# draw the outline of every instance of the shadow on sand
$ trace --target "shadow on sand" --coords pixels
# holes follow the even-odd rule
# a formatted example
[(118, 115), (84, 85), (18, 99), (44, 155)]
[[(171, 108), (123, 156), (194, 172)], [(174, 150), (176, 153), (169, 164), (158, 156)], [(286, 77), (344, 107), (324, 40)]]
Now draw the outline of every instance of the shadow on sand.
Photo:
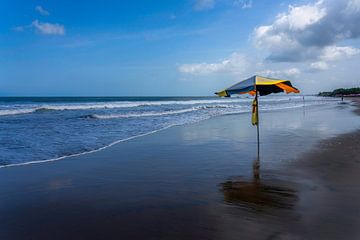
[(249, 180), (242, 177), (236, 177), (221, 184), (221, 190), (224, 195), (224, 199), (225, 203), (242, 207), (251, 211), (264, 211), (268, 209), (288, 209), (292, 208), (297, 200), (296, 191), (289, 186), (290, 184), (284, 181), (271, 179), (272, 180), (262, 180), (260, 177), (260, 163), (257, 158), (253, 163), (253, 178)]

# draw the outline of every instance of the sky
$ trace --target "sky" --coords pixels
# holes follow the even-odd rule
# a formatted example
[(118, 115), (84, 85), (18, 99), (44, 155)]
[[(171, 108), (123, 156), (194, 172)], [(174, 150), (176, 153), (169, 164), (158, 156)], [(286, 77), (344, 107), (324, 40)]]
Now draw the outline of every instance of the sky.
[(233, 84), (256, 74), (276, 78), (288, 79), (305, 94), (310, 94), (342, 87), (360, 87), (360, 78), (358, 72), (360, 65), (360, 0), (272, 0), (139, 0), (135, 1), (95, 0), (90, 1), (44, 0), (0, 0), (0, 9), (0, 96), (208, 96)]

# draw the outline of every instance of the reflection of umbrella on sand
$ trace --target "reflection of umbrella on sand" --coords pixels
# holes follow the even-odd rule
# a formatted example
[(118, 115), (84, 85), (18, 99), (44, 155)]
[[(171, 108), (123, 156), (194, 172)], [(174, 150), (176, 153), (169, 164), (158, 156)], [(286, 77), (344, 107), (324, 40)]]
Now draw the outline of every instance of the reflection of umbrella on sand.
[(245, 208), (255, 210), (263, 210), (267, 208), (292, 208), (297, 198), (295, 191), (291, 189), (286, 187), (276, 186), (259, 182), (261, 181), (253, 181), (239, 180), (237, 181), (228, 181), (222, 184), (222, 191), (224, 195), (225, 201), (230, 204), (243, 206)]
[(253, 169), (253, 180), (249, 181), (243, 180), (242, 179), (238, 180), (228, 181), (222, 184), (222, 191), (224, 195), (225, 201), (229, 203), (243, 206), (247, 208), (255, 209), (272, 208), (291, 208), (296, 200), (295, 191), (287, 187), (283, 187), (278, 183), (275, 187), (274, 183), (269, 184), (261, 183), (259, 169), (260, 171), (260, 164), (259, 159), (260, 155), (259, 136), (258, 96), (258, 95), (262, 96), (274, 93), (286, 92), (287, 93), (299, 93), (298, 89), (294, 88), (288, 80), (275, 79), (258, 76), (254, 76), (235, 84), (225, 90), (215, 93), (221, 97), (229, 97), (234, 94), (243, 94), (248, 93), (254, 96), (252, 112), (252, 124), (257, 126), (257, 158), (254, 162)]
[(259, 128), (258, 105), (258, 94), (261, 96), (267, 95), (273, 93), (278, 93), (282, 92), (291, 93), (291, 92), (295, 93), (299, 93), (300, 91), (292, 86), (289, 80), (285, 80), (268, 78), (263, 77), (254, 75), (254, 76), (249, 78), (240, 82), (239, 82), (224, 90), (216, 93), (219, 97), (229, 97), (234, 94), (244, 94), (248, 93), (256, 97), (253, 102), (252, 117), (252, 124), (257, 126), (257, 137), (258, 155), (259, 159)]
[(271, 208), (284, 209), (292, 208), (297, 199), (296, 191), (287, 186), (290, 184), (281, 181), (269, 180), (262, 183), (260, 180), (258, 164), (260, 162), (256, 159), (254, 162), (254, 177), (252, 180), (248, 180), (241, 178), (230, 180), (222, 183), (222, 191), (224, 195), (225, 202), (229, 204), (241, 206), (246, 209), (253, 210), (263, 210)]

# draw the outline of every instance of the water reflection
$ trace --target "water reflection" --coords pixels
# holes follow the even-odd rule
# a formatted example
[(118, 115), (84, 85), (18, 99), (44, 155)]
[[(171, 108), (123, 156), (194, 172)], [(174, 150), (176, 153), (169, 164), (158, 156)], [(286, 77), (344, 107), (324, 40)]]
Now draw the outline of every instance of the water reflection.
[(291, 187), (289, 183), (279, 180), (270, 179), (266, 180), (260, 178), (260, 161), (256, 158), (253, 162), (253, 176), (251, 180), (241, 177), (237, 177), (222, 183), (222, 191), (224, 195), (224, 201), (228, 204), (239, 206), (249, 210), (262, 211), (273, 208), (288, 209), (293, 207), (297, 199), (296, 191)]

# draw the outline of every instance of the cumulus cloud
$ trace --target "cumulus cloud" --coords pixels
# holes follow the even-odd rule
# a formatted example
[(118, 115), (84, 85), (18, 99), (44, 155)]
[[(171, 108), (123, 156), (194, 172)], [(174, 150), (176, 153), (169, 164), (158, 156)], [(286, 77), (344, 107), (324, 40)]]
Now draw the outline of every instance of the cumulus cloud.
[(313, 3), (296, 6), (290, 5), (287, 12), (278, 15), (272, 24), (257, 27), (254, 31), (254, 42), (256, 47), (269, 50), (270, 54), (267, 59), (272, 61), (283, 62), (294, 62), (314, 60), (331, 61), (338, 60), (342, 57), (348, 57), (359, 53), (359, 50), (352, 47), (340, 47), (336, 45), (342, 41), (352, 39), (360, 38), (360, 29), (358, 24), (360, 21), (360, 0), (320, 0)]
[(215, 0), (196, 0), (195, 5), (194, 3), (193, 9), (197, 11), (201, 11), (208, 10), (214, 8), (215, 4)]
[(301, 73), (299, 69), (297, 68), (288, 68), (290, 69), (278, 70), (266, 70), (258, 71), (257, 74), (261, 76), (267, 77), (278, 78), (290, 78), (298, 76)]
[(187, 74), (198, 75), (206, 75), (218, 73), (224, 73), (239, 74), (244, 72), (248, 67), (248, 63), (245, 57), (237, 53), (233, 53), (230, 57), (219, 62), (215, 63), (206, 63), (186, 64), (180, 65), (178, 69), (181, 73)]
[(31, 25), (34, 28), (40, 33), (44, 35), (63, 35), (65, 34), (65, 30), (64, 26), (56, 23), (55, 24), (43, 22), (39, 22), (38, 20), (34, 20)]
[(44, 16), (47, 16), (51, 14), (41, 6), (36, 6), (35, 9), (38, 13)]
[(320, 57), (323, 61), (333, 61), (340, 60), (344, 58), (350, 57), (356, 55), (360, 53), (360, 49), (358, 49), (353, 47), (345, 46), (347, 47), (329, 46), (323, 49), (322, 54)]
[(313, 71), (314, 72), (328, 70), (329, 68), (329, 62), (336, 61), (348, 58), (355, 55), (360, 54), (360, 49), (359, 49), (352, 47), (345, 47), (331, 46), (327, 46), (329, 47), (324, 47), (322, 54), (318, 57), (319, 61), (313, 62), (310, 65), (309, 71)]

